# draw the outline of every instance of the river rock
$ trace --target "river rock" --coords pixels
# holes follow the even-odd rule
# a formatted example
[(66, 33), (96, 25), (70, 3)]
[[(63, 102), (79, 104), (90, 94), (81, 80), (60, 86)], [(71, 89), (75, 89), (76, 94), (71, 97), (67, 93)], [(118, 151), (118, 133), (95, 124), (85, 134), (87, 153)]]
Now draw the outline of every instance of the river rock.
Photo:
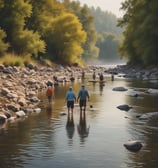
[(158, 95), (158, 89), (149, 89), (148, 88), (147, 93), (155, 95)]
[(26, 115), (24, 111), (21, 110), (15, 113), (18, 119), (19, 118), (24, 117)]
[(7, 119), (6, 115), (0, 113), (0, 119)]
[(141, 119), (139, 120), (145, 120), (154, 119), (158, 119), (158, 112), (148, 112), (150, 113), (143, 114), (137, 118)]
[(35, 108), (33, 111), (37, 113), (40, 113), (41, 112), (41, 108)]
[(27, 108), (23, 110), (25, 111), (23, 112), (28, 113), (33, 113), (34, 110), (31, 108)]
[(138, 93), (134, 91), (130, 91), (128, 94), (128, 96), (133, 97), (138, 97), (140, 95)]
[(11, 113), (9, 112), (4, 112), (4, 114), (7, 118), (7, 119), (11, 117)]
[(32, 97), (30, 100), (30, 102), (35, 103), (39, 102), (40, 100), (36, 97)]
[(117, 108), (123, 111), (129, 111), (132, 107), (125, 104), (123, 105), (117, 106)]
[(8, 122), (12, 122), (16, 120), (16, 116), (10, 116), (12, 117), (8, 118), (7, 122), (8, 120)]
[(63, 116), (67, 114), (66, 112), (60, 112), (60, 115)]
[(18, 103), (20, 106), (24, 106), (26, 103), (26, 99), (24, 97), (20, 97), (18, 101)]
[(116, 87), (111, 90), (116, 91), (126, 91), (129, 90), (123, 87)]
[(3, 87), (1, 90), (1, 93), (4, 95), (6, 95), (10, 93), (10, 90), (7, 88)]
[(12, 111), (15, 112), (19, 111), (20, 107), (20, 105), (12, 103), (10, 104), (6, 104), (5, 106), (7, 109)]
[(18, 95), (15, 93), (10, 93), (12, 92), (9, 93), (6, 95), (8, 99), (18, 99)]
[(138, 152), (143, 146), (141, 142), (135, 140), (131, 140), (126, 143), (124, 145), (125, 148), (132, 152)]

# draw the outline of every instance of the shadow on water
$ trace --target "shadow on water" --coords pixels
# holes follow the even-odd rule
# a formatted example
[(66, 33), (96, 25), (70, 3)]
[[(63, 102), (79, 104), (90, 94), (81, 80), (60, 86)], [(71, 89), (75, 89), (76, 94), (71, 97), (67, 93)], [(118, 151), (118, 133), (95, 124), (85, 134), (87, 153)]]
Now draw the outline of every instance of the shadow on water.
[(46, 112), (48, 119), (51, 119), (53, 111), (53, 109), (52, 104), (48, 104), (48, 106), (46, 106)]

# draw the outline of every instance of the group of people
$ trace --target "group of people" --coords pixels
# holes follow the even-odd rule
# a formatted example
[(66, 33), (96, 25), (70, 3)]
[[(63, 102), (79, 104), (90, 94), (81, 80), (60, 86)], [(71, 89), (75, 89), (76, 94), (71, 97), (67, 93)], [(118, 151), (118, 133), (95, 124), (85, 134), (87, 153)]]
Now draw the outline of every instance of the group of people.
[(89, 95), (88, 90), (86, 89), (84, 84), (82, 84), (81, 88), (78, 93), (77, 99), (76, 100), (76, 96), (72, 88), (73, 87), (70, 87), (66, 94), (66, 99), (68, 111), (68, 113), (72, 112), (73, 114), (74, 104), (77, 100), (77, 103), (79, 100), (80, 111), (81, 113), (83, 109), (84, 113), (86, 109), (86, 103), (88, 99), (88, 102), (90, 98)]
[[(100, 82), (104, 80), (104, 77), (102, 73), (97, 74), (99, 75), (99, 78)], [(92, 77), (95, 82), (96, 79), (96, 74), (94, 70)]]
[[(72, 87), (69, 87), (69, 89), (66, 94), (66, 99), (68, 111), (69, 114), (70, 112), (73, 113), (74, 105), (76, 101), (79, 102), (80, 110), (81, 113), (83, 109), (84, 113), (86, 109), (86, 105), (87, 99), (89, 102), (90, 97), (87, 89), (86, 89), (84, 84), (83, 83), (80, 90), (79, 90), (77, 98), (76, 97), (75, 93), (74, 92)], [(51, 103), (51, 101), (54, 95), (54, 92), (52, 86), (48, 86), (47, 90), (46, 91), (46, 95), (48, 98), (48, 102)]]

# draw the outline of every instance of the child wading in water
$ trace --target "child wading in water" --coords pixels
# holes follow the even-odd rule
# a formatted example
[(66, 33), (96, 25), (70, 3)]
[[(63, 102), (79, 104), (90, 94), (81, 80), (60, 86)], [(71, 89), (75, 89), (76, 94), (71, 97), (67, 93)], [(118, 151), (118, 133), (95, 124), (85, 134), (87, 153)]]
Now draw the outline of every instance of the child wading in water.
[(49, 104), (52, 100), (53, 96), (53, 90), (52, 86), (48, 86), (47, 90), (46, 91), (46, 95), (48, 98), (48, 99)]

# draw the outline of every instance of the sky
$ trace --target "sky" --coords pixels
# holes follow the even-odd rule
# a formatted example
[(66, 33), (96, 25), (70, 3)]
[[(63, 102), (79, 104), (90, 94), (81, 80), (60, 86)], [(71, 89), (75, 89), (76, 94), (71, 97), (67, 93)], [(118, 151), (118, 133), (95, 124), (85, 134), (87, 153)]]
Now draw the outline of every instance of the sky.
[(76, 1), (80, 1), (81, 4), (87, 4), (89, 7), (94, 6), (96, 9), (96, 7), (100, 7), (103, 11), (108, 11), (114, 14), (118, 17), (122, 17), (123, 15), (123, 11), (119, 9), (121, 6), (121, 2), (124, 2), (124, 0), (74, 0)]

